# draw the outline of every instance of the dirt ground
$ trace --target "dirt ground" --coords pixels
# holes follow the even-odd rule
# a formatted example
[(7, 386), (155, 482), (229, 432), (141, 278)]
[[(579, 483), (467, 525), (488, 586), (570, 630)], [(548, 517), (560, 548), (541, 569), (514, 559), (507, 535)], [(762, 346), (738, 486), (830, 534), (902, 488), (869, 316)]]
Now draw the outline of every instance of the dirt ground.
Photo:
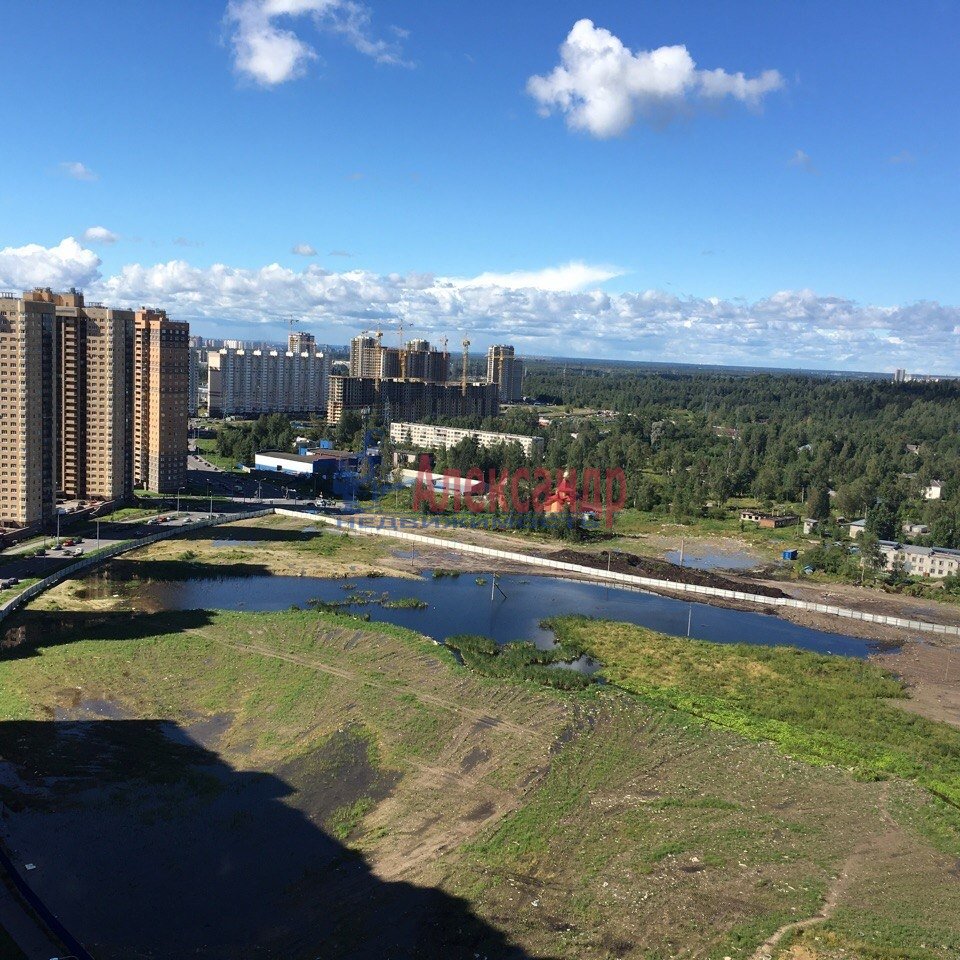
[(910, 699), (894, 702), (904, 710), (960, 727), (960, 647), (946, 647), (923, 642), (911, 642), (897, 653), (879, 654), (873, 657), (874, 661), (900, 676), (908, 687)]

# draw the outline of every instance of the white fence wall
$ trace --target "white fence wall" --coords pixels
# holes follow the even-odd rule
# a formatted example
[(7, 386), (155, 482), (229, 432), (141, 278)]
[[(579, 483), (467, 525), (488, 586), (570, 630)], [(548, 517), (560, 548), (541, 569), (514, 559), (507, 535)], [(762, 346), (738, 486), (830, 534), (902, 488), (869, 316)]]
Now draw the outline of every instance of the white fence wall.
[(383, 523), (381, 518), (371, 524), (346, 523), (336, 518), (281, 508), (269, 508), (201, 520), (187, 525), (165, 529), (148, 537), (107, 548), (66, 567), (27, 588), (0, 606), (0, 622), (21, 606), (51, 587), (104, 560), (187, 531), (273, 514), (293, 517), (326, 524), (342, 531), (383, 536), (450, 551), (504, 560), (541, 568), (550, 572), (562, 571), (590, 579), (630, 588), (691, 594), (695, 597), (717, 597), (765, 607), (791, 607), (842, 618), (880, 624), (906, 630), (960, 637), (960, 626), (941, 624), (889, 616), (790, 598), (773, 598), (751, 593), (625, 574), (551, 559), (418, 534)]
[[(609, 583), (658, 591), (667, 591), (734, 600), (766, 607), (791, 607), (842, 618), (886, 625), (906, 630), (955, 636), (960, 636), (960, 626), (941, 624), (889, 616), (790, 598), (774, 598), (751, 593), (625, 574), (546, 558), (496, 549), (414, 533), (396, 526), (377, 522), (362, 525), (355, 522), (346, 523), (337, 519), (278, 508), (276, 513), (322, 522), (347, 532), (355, 532), (390, 537), (441, 549), (510, 561), (551, 570), (568, 572)], [(419, 524), (419, 520), (411, 520), (410, 524)], [(405, 522), (401, 519), (399, 523), (402, 527)]]

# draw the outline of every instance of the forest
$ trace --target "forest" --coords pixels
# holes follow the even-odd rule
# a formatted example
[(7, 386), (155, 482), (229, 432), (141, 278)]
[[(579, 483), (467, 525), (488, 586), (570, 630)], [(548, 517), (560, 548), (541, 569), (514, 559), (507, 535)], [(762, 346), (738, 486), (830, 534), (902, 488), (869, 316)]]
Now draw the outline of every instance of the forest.
[[(960, 548), (960, 382), (910, 383), (803, 375), (643, 374), (623, 369), (585, 369), (576, 373), (542, 366), (527, 374), (525, 393), (538, 406), (508, 409), (502, 417), (481, 422), (453, 421), (449, 423), (546, 437), (545, 464), (551, 468), (623, 467), (629, 482), (628, 504), (640, 510), (668, 514), (679, 519), (701, 516), (735, 498), (750, 498), (766, 506), (800, 504), (806, 517), (866, 517), (869, 530), (882, 539), (897, 539), (903, 522), (925, 523), (931, 531), (916, 542)], [(943, 482), (941, 499), (924, 500), (921, 493), (934, 479)], [(444, 459), (456, 462), (463, 451), (451, 447)], [(515, 463), (518, 449), (508, 454)]]

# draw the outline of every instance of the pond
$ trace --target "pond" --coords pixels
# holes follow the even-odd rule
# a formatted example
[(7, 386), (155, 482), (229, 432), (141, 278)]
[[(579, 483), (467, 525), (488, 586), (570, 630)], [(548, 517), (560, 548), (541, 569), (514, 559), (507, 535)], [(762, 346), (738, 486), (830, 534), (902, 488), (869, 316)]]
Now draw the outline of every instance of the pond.
[[(683, 566), (695, 569), (711, 571), (716, 570), (748, 571), (758, 569), (764, 565), (763, 560), (746, 551), (732, 551), (704, 549), (689, 549), (684, 551), (683, 558)], [(664, 558), (675, 565), (680, 563), (680, 550), (669, 550), (664, 553)]]
[[(529, 639), (545, 649), (553, 645), (552, 634), (540, 626), (540, 621), (549, 616), (580, 614), (633, 623), (669, 634), (725, 643), (741, 642), (772, 645), (791, 645), (816, 652), (861, 657), (869, 655), (871, 644), (861, 639), (811, 629), (770, 614), (734, 610), (637, 591), (543, 576), (502, 575), (497, 577), (495, 591), (491, 574), (465, 573), (434, 578), (427, 570), (423, 580), (382, 577), (356, 577), (350, 581), (269, 575), (248, 577), (144, 583), (135, 593), (135, 606), (146, 611), (204, 609), (263, 611), (285, 610), (294, 605), (307, 608), (311, 600), (334, 602), (356, 597), (367, 602), (346, 607), (346, 612), (369, 614), (371, 619), (411, 628), (441, 641), (457, 633), (480, 633), (501, 643)], [(112, 596), (120, 588), (112, 581), (94, 578), (87, 580), (86, 596)], [(381, 599), (417, 598), (427, 603), (426, 609), (381, 607)]]

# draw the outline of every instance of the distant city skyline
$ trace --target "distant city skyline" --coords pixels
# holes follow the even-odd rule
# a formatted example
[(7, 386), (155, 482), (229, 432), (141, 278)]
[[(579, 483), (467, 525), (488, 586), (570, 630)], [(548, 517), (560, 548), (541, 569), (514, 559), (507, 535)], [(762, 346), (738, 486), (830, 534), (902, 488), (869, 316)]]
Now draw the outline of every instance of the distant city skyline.
[[(483, 14), (435, 0), (404, 6), (388, 0), (230, 0), (185, 6), (174, 18), (159, 0), (124, 5), (37, 0), (11, 11), (5, 25), (18, 36), (45, 36), (52, 19), (99, 68), (77, 74), (66, 57), (41, 59), (28, 44), (11, 45), (0, 87), (14, 128), (76, 132), (0, 156), (0, 289), (80, 286), (89, 298), (131, 308), (155, 304), (202, 336), (283, 341), (291, 315), (320, 342), (345, 343), (359, 330), (378, 326), (433, 340), (467, 334), (477, 350), (508, 341), (522, 354), (803, 368), (960, 373), (959, 183), (955, 173), (960, 62), (951, 54), (960, 8), (931, 2), (901, 7), (813, 2), (794, 9), (762, 3), (611, 3), (489, 4)], [(131, 59), (137, 59), (137, 84), (128, 82)]]

